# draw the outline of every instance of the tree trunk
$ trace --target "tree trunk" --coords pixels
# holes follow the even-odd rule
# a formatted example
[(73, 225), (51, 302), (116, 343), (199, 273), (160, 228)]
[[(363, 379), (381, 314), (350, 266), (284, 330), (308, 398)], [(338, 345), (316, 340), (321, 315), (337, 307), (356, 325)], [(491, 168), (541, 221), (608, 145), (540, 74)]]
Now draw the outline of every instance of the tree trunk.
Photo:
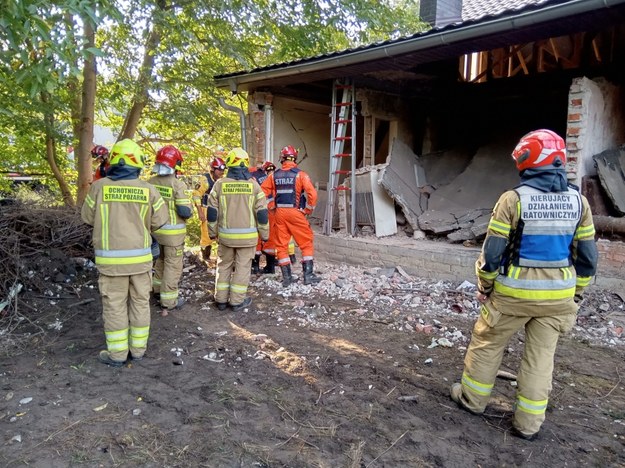
[[(81, 95), (79, 91), (79, 82), (76, 76), (71, 76), (68, 80), (68, 86), (70, 97), (70, 113), (73, 136), (73, 145), (75, 149), (78, 145), (78, 136), (80, 132), (81, 104)], [(67, 34), (71, 38), (77, 50), (79, 46), (75, 39), (74, 31), (75, 25), (72, 14), (67, 11), (64, 16)], [(78, 68), (78, 63), (73, 64)]]
[(159, 0), (152, 16), (152, 28), (145, 45), (144, 57), (137, 81), (137, 85), (132, 106), (125, 119), (120, 135), (119, 139), (123, 139), (127, 138), (134, 139), (135, 134), (141, 119), (142, 113), (148, 102), (149, 98), (149, 90), (153, 80), (152, 75), (155, 61), (156, 51), (160, 43), (162, 35), (162, 27), (158, 17), (164, 10), (168, 9), (167, 1)]
[[(44, 120), (45, 131), (46, 157), (48, 163), (51, 169), (53, 174), (59, 185), (63, 200), (66, 206), (75, 206), (73, 197), (69, 187), (57, 164), (56, 149), (56, 141), (54, 135), (54, 126), (55, 120), (53, 111), (49, 109), (45, 111)], [(41, 92), (41, 99), (43, 103), (48, 104), (49, 100), (48, 96), (45, 92)]]
[[(75, 156), (77, 161), (78, 179), (77, 205), (81, 206), (85, 199), (92, 181), (92, 159), (90, 153), (93, 145), (94, 129), (95, 95), (96, 97), (96, 60), (95, 55), (87, 52), (85, 55), (83, 73), (82, 99), (80, 125), (78, 136), (78, 146), (75, 150)], [(82, 19), (84, 26), (84, 49), (95, 47), (95, 30), (93, 25), (88, 17), (84, 16)]]

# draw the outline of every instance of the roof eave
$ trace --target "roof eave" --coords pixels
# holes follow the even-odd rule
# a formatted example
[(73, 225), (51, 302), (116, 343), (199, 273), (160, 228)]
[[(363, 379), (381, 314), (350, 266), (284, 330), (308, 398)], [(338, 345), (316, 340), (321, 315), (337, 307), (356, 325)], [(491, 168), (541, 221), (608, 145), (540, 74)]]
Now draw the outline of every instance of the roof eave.
[(248, 91), (253, 83), (290, 76), (294, 74), (304, 74), (346, 66), (425, 50), (438, 46), (444, 46), (473, 39), (548, 22), (560, 18), (582, 14), (600, 9), (607, 9), (625, 3), (625, 0), (573, 0), (565, 3), (545, 6), (539, 9), (511, 14), (507, 12), (498, 17), (488, 19), (466, 25), (461, 25), (437, 31), (431, 31), (423, 35), (362, 50), (349, 51), (332, 56), (325, 56), (318, 59), (309, 59), (302, 63), (286, 64), (282, 67), (270, 68), (272, 69), (237, 73), (215, 77), (215, 87), (226, 88), (233, 92)]

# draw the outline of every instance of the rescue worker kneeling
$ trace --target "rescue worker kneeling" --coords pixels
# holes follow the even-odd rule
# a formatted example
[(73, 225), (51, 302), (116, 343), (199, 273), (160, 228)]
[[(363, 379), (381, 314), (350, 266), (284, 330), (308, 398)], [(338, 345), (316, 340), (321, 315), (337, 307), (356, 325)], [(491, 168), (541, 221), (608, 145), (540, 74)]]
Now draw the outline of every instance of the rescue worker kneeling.
[(154, 167), (152, 172), (157, 174), (148, 181), (156, 187), (167, 205), (169, 216), (168, 222), (153, 234), (160, 247), (160, 254), (154, 265), (153, 291), (159, 298), (163, 316), (169, 315), (167, 311), (180, 308), (184, 303), (184, 299), (179, 297), (178, 284), (182, 274), (184, 245), (186, 234), (186, 220), (192, 216), (193, 212), (191, 201), (188, 197), (186, 184), (176, 176), (176, 172), (181, 166), (183, 159), (181, 152), (174, 146), (168, 145), (158, 150)]
[(215, 301), (219, 310), (225, 310), (229, 303), (234, 311), (238, 311), (250, 305), (252, 301), (247, 294), (251, 265), (254, 258), (258, 236), (265, 242), (269, 237), (269, 224), (266, 197), (255, 179), (251, 178), (248, 170), (249, 164), (249, 155), (241, 148), (234, 148), (226, 156), (227, 173), (224, 178), (217, 180), (208, 197), (207, 221), (210, 238), (219, 240), (216, 278)]
[(597, 252), (592, 214), (587, 200), (576, 187), (567, 185), (565, 144), (563, 139), (550, 130), (538, 130), (525, 135), (511, 153), (522, 178), (519, 186), (502, 194), (494, 208), (481, 254), (476, 263), (478, 282), (477, 300), (482, 303), (481, 314), (474, 327), (471, 341), (466, 353), (461, 383), (454, 383), (450, 389), (452, 401), (473, 414), (482, 414), (489, 400), (507, 343), (520, 328), (525, 329), (525, 347), (519, 371), (514, 417), (512, 422), (513, 434), (531, 440), (538, 434), (544, 420), (551, 388), (556, 346), (560, 334), (570, 331), (575, 323), (578, 306), (584, 287), (588, 285), (596, 270)]
[(121, 367), (129, 356), (135, 360), (141, 359), (146, 351), (150, 325), (149, 295), (152, 287), (151, 282), (152, 256), (150, 234), (168, 222), (168, 212), (166, 204), (155, 187), (138, 178), (144, 164), (143, 151), (133, 140), (125, 139), (116, 143), (111, 150), (110, 165), (105, 177), (93, 182), (81, 210), (81, 218), (93, 227), (93, 243), (95, 251), (95, 262), (100, 275), (98, 283), (102, 301), (104, 327), (107, 349), (99, 354), (100, 361), (111, 366)]

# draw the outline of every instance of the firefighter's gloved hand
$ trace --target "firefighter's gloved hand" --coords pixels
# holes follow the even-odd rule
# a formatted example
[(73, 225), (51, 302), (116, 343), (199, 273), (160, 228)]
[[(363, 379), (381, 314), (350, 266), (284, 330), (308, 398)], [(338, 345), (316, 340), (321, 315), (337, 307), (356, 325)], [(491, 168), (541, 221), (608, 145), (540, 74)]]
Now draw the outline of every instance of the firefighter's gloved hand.
[(309, 208), (305, 208), (300, 210), (305, 214), (303, 215), (310, 216), (308, 215), (312, 214), (313, 210)]
[(574, 295), (574, 302), (579, 305), (583, 300), (583, 295), (578, 293)]
[(159, 258), (160, 254), (160, 247), (157, 241), (154, 237), (152, 237), (151, 252), (153, 261), (157, 260)]

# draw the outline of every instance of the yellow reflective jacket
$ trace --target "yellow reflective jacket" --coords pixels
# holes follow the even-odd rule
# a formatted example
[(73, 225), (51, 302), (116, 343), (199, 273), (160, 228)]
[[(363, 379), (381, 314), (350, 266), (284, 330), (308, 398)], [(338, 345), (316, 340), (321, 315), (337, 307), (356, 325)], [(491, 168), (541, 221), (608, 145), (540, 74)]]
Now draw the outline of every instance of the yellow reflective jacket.
[(168, 222), (168, 211), (165, 202), (155, 187), (140, 179), (114, 181), (109, 178), (104, 178), (93, 182), (81, 210), (81, 216), (84, 221), (94, 227), (93, 238), (96, 265), (100, 273), (109, 276), (124, 276), (148, 272), (152, 267), (152, 256), (151, 251), (152, 233)]
[[(545, 316), (574, 313), (578, 310), (573, 300), (575, 294), (581, 294), (585, 286), (590, 283), (591, 276), (584, 276), (576, 271), (575, 265), (564, 265), (558, 268), (515, 266), (506, 253), (501, 259), (501, 265), (490, 265), (493, 261), (493, 255), (488, 246), (505, 245), (508, 250), (513, 244), (511, 237), (517, 229), (521, 215), (520, 211), (521, 207), (519, 195), (516, 191), (511, 190), (502, 194), (494, 208), (482, 251), (476, 263), (476, 271), (478, 279), (478, 290), (489, 295), (493, 306), (504, 314), (522, 316)], [(575, 230), (570, 248), (572, 257), (575, 261), (579, 242), (594, 243), (595, 233), (591, 211), (587, 199), (581, 195), (581, 218)]]
[(216, 181), (208, 197), (208, 207), (217, 210), (217, 221), (208, 223), (208, 230), (211, 238), (219, 238), (219, 243), (229, 247), (250, 247), (256, 245), (259, 236), (266, 241), (269, 237), (269, 222), (262, 224), (258, 222), (257, 213), (261, 210), (267, 210), (267, 201), (264, 193), (255, 179), (243, 180), (237, 180), (226, 177)]
[(169, 217), (168, 222), (155, 232), (154, 236), (160, 245), (171, 246), (177, 246), (183, 244), (186, 236), (186, 220), (178, 215), (176, 208), (178, 206), (185, 206), (192, 210), (192, 205), (187, 193), (186, 183), (172, 175), (161, 176), (157, 175), (149, 179), (148, 182), (156, 187), (163, 198), (167, 206)]

